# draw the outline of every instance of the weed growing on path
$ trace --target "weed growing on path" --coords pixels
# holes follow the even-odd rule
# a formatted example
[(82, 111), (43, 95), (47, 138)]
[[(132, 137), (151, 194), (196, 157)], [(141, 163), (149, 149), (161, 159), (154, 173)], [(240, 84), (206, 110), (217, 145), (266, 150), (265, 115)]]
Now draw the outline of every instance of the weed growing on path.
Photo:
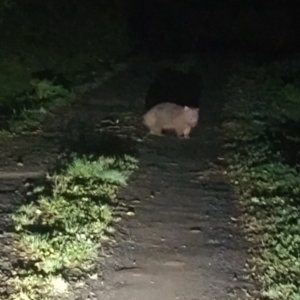
[(57, 294), (70, 292), (68, 288), (68, 271), (79, 270), (81, 275), (91, 269), (103, 242), (109, 240), (108, 234), (114, 233), (113, 222), (118, 220), (113, 215), (113, 208), (117, 201), (117, 192), (120, 186), (125, 186), (129, 176), (137, 167), (137, 161), (132, 157), (126, 155), (121, 158), (109, 157), (101, 157), (97, 158), (84, 156), (80, 158), (75, 155), (67, 166), (58, 174), (49, 175), (44, 186), (35, 188), (36, 199), (21, 206), (12, 216), (16, 230), (15, 237), (18, 242), (18, 248), (20, 259), (20, 265), (14, 271), (15, 277), (10, 280), (10, 284), (14, 286), (15, 293), (9, 295), (7, 299), (51, 299)]
[[(299, 166), (300, 162), (299, 150), (300, 136), (299, 132), (300, 118), (300, 87), (295, 84), (295, 80), (300, 71), (300, 67), (296, 70), (289, 68), (298, 64), (283, 62), (278, 62), (258, 67), (250, 66), (243, 66), (238, 75), (232, 77), (225, 91), (228, 101), (224, 109), (225, 119), (223, 126), (226, 142), (231, 144), (231, 150), (227, 152), (232, 177), (241, 195), (241, 202), (244, 210), (243, 219), (248, 239), (253, 243), (253, 248), (249, 250), (252, 255), (249, 265), (251, 272), (261, 285), (261, 298), (270, 300), (289, 299), (300, 299), (300, 286), (299, 282), (300, 274), (300, 212), (299, 208), (300, 186)], [(285, 76), (289, 73), (290, 79)]]

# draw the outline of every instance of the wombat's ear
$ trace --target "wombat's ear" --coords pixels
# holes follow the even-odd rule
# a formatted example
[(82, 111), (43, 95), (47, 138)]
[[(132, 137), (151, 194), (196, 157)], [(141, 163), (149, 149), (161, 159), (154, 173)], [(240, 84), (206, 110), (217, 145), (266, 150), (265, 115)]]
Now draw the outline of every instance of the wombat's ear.
[(184, 110), (188, 111), (186, 110), (189, 110), (189, 108), (190, 107), (186, 106), (185, 105)]

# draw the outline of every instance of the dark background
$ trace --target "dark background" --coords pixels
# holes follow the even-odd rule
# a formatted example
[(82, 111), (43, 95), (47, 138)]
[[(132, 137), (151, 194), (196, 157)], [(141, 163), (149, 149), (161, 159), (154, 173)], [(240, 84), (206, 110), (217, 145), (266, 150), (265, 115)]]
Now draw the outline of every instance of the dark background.
[(61, 1), (57, 0), (46, 1), (36, 0), (29, 0), (25, 1), (7, 1), (8, 5), (1, 4), (0, 8), (1, 18), (1, 30), (0, 37), (4, 43), (8, 43), (9, 38), (17, 44), (18, 36), (26, 36), (27, 42), (40, 43), (58, 43), (59, 39), (72, 44), (75, 40), (94, 38), (98, 34), (109, 29), (103, 20), (106, 14), (113, 14), (116, 22), (123, 21), (128, 35), (134, 43), (134, 50), (147, 52), (156, 55), (171, 55), (189, 52), (216, 51), (222, 52), (227, 51), (256, 52), (269, 56), (275, 56), (293, 53), (299, 51), (300, 41), (299, 29), (300, 19), (299, 1), (275, 0), (271, 1), (253, 0), (184, 0), (180, 1), (162, 0), (112, 0), (108, 1), (80, 0)]
[[(5, 118), (17, 109), (21, 111), (26, 107), (33, 107), (41, 101), (31, 84), (31, 79), (46, 79), (70, 89), (77, 85), (93, 82), (95, 75), (109, 69), (118, 61), (122, 61), (132, 55), (143, 53), (155, 58), (178, 58), (185, 53), (189, 53), (221, 56), (254, 58), (263, 62), (291, 56), (298, 53), (300, 49), (300, 8), (299, 1), (227, 0), (72, 0), (65, 1), (59, 0), (44, 1), (38, 0), (7, 0), (0, 3), (0, 111), (10, 111)], [(177, 81), (185, 85), (187, 90), (191, 90), (191, 83), (195, 88), (195, 96), (201, 88), (197, 79), (186, 78), (186, 85), (180, 74), (170, 73), (157, 75), (165, 83), (169, 80), (171, 86), (178, 86)], [(154, 105), (158, 94), (165, 100), (165, 90), (158, 88), (162, 83), (151, 87), (146, 102), (147, 109)], [(174, 95), (182, 95), (177, 102), (181, 104), (186, 93), (174, 90)], [(34, 95), (28, 98), (28, 94)]]
[(293, 53), (299, 50), (299, 30), (300, 10), (297, 1), (276, 1), (245, 0), (241, 1), (231, 0), (197, 0), (179, 1), (159, 0), (145, 1), (133, 0), (128, 3), (129, 31), (136, 41), (138, 49), (157, 53), (162, 52), (171, 54), (189, 51), (220, 51), (258, 52), (268, 56), (275, 56)]

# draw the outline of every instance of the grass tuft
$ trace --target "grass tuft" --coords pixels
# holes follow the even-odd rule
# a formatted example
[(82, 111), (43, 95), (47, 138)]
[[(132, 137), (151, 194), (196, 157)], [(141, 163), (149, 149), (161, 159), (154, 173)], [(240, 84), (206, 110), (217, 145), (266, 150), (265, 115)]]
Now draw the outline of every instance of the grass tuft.
[[(38, 194), (36, 200), (21, 206), (12, 216), (16, 232), (16, 239), (19, 243), (20, 260), (22, 260), (22, 266), (26, 266), (15, 271), (16, 275), (10, 284), (14, 285), (15, 291), (8, 299), (52, 299), (56, 293), (65, 293), (68, 288), (68, 284), (66, 280), (58, 276), (68, 270), (78, 269), (83, 272), (91, 269), (104, 242), (108, 241), (113, 229), (113, 223), (117, 221), (113, 213), (113, 207), (117, 201), (116, 197), (119, 186), (124, 186), (131, 173), (136, 169), (137, 161), (133, 157), (125, 156), (121, 158), (107, 157), (85, 157), (80, 158), (74, 155), (69, 165), (59, 174), (48, 175), (45, 187), (38, 187), (34, 190)], [(50, 193), (44, 193), (50, 186)]]

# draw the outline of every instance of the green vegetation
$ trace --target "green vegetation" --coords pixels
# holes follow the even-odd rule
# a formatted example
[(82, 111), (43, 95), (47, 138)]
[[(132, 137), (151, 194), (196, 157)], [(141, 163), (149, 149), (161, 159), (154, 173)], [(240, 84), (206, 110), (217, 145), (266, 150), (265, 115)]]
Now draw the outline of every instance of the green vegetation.
[(137, 168), (137, 160), (127, 155), (121, 158), (107, 157), (100, 157), (96, 159), (92, 157), (73, 157), (71, 162), (60, 172), (47, 176), (45, 185), (35, 187), (31, 196), (32, 200), (23, 205), (14, 213), (13, 218), (16, 234), (17, 247), (21, 262), (20, 267), (14, 271), (15, 275), (10, 284), (14, 286), (16, 292), (7, 299), (52, 299), (56, 294), (69, 292), (66, 277), (67, 271), (77, 270), (80, 275), (84, 270), (88, 274), (92, 267), (96, 257), (104, 242), (112, 238), (113, 229), (112, 224), (117, 220), (113, 213), (113, 208), (117, 203), (116, 195), (120, 186), (125, 186), (129, 175)]
[(93, 0), (81, 1), (70, 1), (66, 3), (62, 1), (41, 2), (37, 0), (21, 1), (8, 0), (0, 4), (0, 40), (1, 44), (0, 55), (0, 130), (7, 130), (11, 132), (17, 132), (37, 126), (44, 118), (46, 113), (58, 106), (64, 105), (75, 99), (80, 94), (98, 86), (106, 79), (124, 67), (124, 65), (118, 63), (131, 52), (131, 45), (126, 33), (127, 23), (126, 16), (121, 16), (119, 12), (115, 11), (112, 1), (100, 1), (96, 5)]
[[(127, 66), (122, 62), (133, 49), (127, 35), (127, 15), (123, 14), (122, 1), (115, 2), (106, 0), (95, 1), (91, 0), (78, 1), (72, 0), (66, 2), (58, 0), (43, 2), (36, 0), (20, 1), (9, 0), (0, 2), (0, 138), (24, 131), (36, 129), (49, 113), (53, 113), (58, 108), (69, 104), (84, 93), (99, 86), (106, 80)], [(12, 252), (17, 252), (19, 258), (11, 274), (14, 277), (6, 281), (10, 294), (4, 295), (2, 289), (0, 298), (14, 300), (56, 299), (56, 294), (67, 294), (71, 292), (68, 285), (69, 279), (90, 275), (99, 250), (103, 250), (103, 242), (112, 240), (113, 224), (117, 219), (114, 213), (114, 206), (118, 203), (116, 195), (120, 186), (124, 186), (129, 176), (136, 167), (136, 160), (129, 156), (115, 157), (82, 157), (74, 156), (59, 172), (49, 175), (46, 179), (44, 185), (35, 187), (34, 191), (29, 193), (24, 204), (12, 216), (15, 237)]]
[(232, 179), (241, 194), (241, 201), (243, 209), (243, 219), (247, 236), (253, 247), (249, 250), (252, 255), (249, 267), (254, 278), (258, 280), (261, 285), (261, 299), (277, 300), (281, 299), (292, 300), (300, 299), (300, 212), (299, 208), (300, 188), (299, 164), (300, 160), (300, 126), (300, 65), (298, 60), (272, 63), (259, 66), (242, 66), (237, 74), (231, 78), (225, 90), (225, 94), (228, 100), (224, 110), (225, 118), (223, 125), (225, 135), (228, 158)]

